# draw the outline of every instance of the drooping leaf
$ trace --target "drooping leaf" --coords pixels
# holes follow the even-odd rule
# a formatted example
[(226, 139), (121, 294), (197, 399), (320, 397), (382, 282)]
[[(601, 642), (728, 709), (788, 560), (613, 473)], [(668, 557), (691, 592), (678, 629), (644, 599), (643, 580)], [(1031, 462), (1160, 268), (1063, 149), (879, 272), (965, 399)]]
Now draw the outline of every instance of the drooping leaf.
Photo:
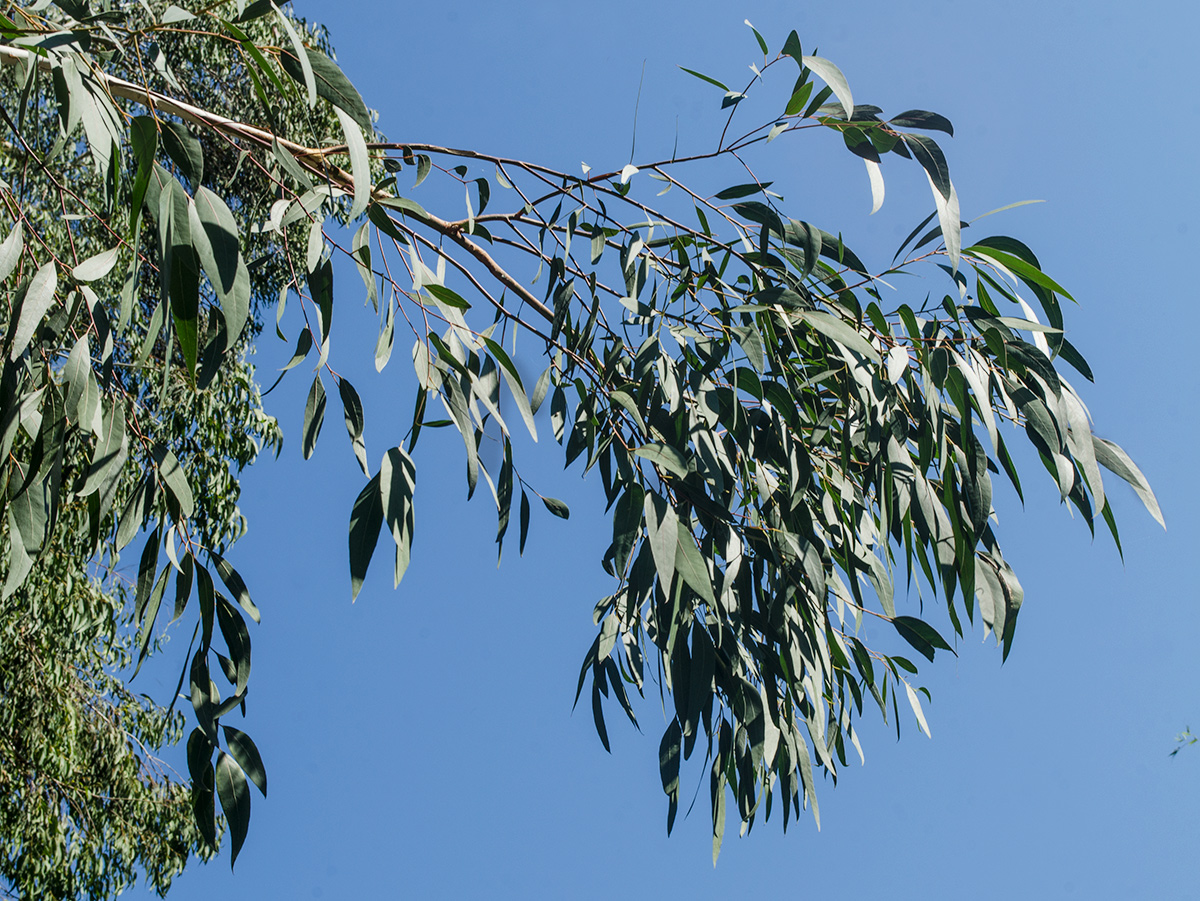
[(316, 50), (306, 48), (306, 58), (303, 62), (293, 53), (283, 51), (280, 55), (280, 61), (285, 71), (299, 83), (307, 84), (305, 61), (312, 74), (314, 87), (317, 95), (329, 101), (336, 108), (346, 113), (368, 135), (374, 134), (370, 113), (359, 92), (333, 60)]
[(319, 372), (314, 377), (306, 403), (302, 429), (302, 451), (304, 459), (311, 458), (322, 427), (327, 398)]
[(28, 285), (21, 304), (16, 326), (13, 332), (9, 359), (16, 361), (28, 347), (36, 328), (46, 314), (54, 304), (58, 278), (56, 265), (52, 262), (47, 262), (39, 268)]
[(235, 728), (222, 724), (228, 750), (241, 769), (258, 788), (265, 798), (267, 794), (267, 777), (260, 753), (251, 738), (245, 733)]
[(847, 120), (852, 119), (855, 107), (851, 91), (844, 75), (835, 64), (824, 58), (813, 56), (803, 56), (802, 60), (803, 64), (824, 80), (842, 105)]
[(215, 772), (216, 789), (221, 802), (222, 810), (229, 825), (232, 843), (231, 854), (231, 869), (232, 869), (247, 837), (250, 814), (250, 796), (244, 775), (234, 759), (223, 751), (219, 751)]
[(349, 554), (352, 590), (352, 600), (356, 598), (361, 588), (375, 548), (384, 517), (381, 495), (379, 474), (375, 475), (361, 491), (352, 508), (349, 532)]

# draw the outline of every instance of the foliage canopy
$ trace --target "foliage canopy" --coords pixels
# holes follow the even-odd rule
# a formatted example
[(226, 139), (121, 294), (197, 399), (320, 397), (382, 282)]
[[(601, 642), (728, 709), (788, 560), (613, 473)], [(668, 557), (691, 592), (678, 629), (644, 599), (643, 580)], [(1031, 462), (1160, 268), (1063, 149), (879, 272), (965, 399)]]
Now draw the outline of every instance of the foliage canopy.
[[(386, 531), (398, 586), (412, 556), (418, 440), (424, 428), (452, 427), (462, 436), (469, 495), (482, 483), (497, 512), (498, 553), (513, 526), (523, 551), (535, 505), (566, 519), (567, 505), (537, 492), (537, 473), (522, 470), (516, 431), (562, 444), (566, 464), (599, 471), (612, 520), (612, 540), (601, 558), (615, 588), (593, 608), (597, 632), (579, 673), (577, 702), (586, 688), (599, 738), (607, 748), (606, 699), (638, 725), (632, 693), (654, 684), (670, 701), (659, 756), (669, 831), (678, 812), (680, 768), (700, 747), (709, 774), (715, 860), (731, 801), (744, 830), (779, 806), (784, 827), (809, 804), (816, 817), (815, 771), (836, 775), (859, 744), (855, 723), (872, 704), (899, 730), (903, 706), (928, 733), (910, 651), (931, 661), (951, 644), (896, 596), (914, 580), (943, 599), (956, 634), (979, 619), (1008, 655), (1024, 594), (993, 529), (993, 473), (1024, 490), (1002, 426), (1014, 425), (1090, 529), (1100, 518), (1120, 545), (1100, 468), (1127, 480), (1161, 523), (1157, 501), (1141, 472), (1117, 445), (1096, 436), (1073, 380), (1092, 373), (1063, 330), (1066, 293), (1021, 240), (997, 234), (964, 244), (958, 196), (936, 134), (954, 134), (947, 118), (919, 109), (891, 115), (855, 100), (843, 72), (789, 35), (778, 54), (753, 30), (762, 57), (742, 90), (686, 68), (718, 96), (725, 123), (717, 147), (580, 175), (480, 151), (386, 140), (365, 102), (334, 60), (325, 35), (265, 0), (186, 4), (46, 1), (9, 5), (0, 19), (4, 144), (0, 408), (3, 493), (3, 778), (0, 818), (41, 811), (39, 823), (9, 827), (0, 872), (21, 893), (112, 895), (141, 869), (162, 890), (193, 851), (215, 851), (221, 809), (235, 861), (249, 827), (251, 783), (266, 794), (266, 769), (251, 737), (228, 722), (246, 707), (256, 606), (236, 568), (237, 472), (280, 439), (245, 357), (271, 311), (299, 305), (304, 318), (287, 371), (316, 356), (300, 443), (312, 455), (334, 386), (364, 484), (348, 515), (350, 586), (356, 595)], [(920, 167), (934, 207), (881, 270), (864, 262), (841, 236), (794, 217), (747, 161), (810, 132), (835, 135), (865, 166), (876, 210), (884, 200), (883, 163)], [(365, 408), (331, 352), (334, 262), (355, 266), (380, 323), (374, 365), (381, 371), (409, 333), (415, 381), (411, 426), (375, 462), (364, 445)], [(154, 770), (151, 752), (182, 735), (179, 717), (130, 696), (110, 668), (150, 653), (166, 606), (196, 626), (179, 682), (196, 722), (186, 742), (190, 789)], [(16, 641), (36, 641), (64, 685), (60, 709), (20, 675)], [(737, 115), (749, 93), (769, 90), (781, 84), (776, 116), (747, 129)], [(435, 214), (419, 201), (438, 181), (464, 192), (463, 214)], [(943, 288), (899, 302), (880, 290), (910, 271)], [(905, 654), (859, 640), (865, 616), (893, 626)], [(99, 741), (113, 748), (111, 773), (84, 774)], [(123, 585), (115, 566), (128, 547), (139, 555), (136, 583)], [(99, 803), (135, 795), (143, 821)]]

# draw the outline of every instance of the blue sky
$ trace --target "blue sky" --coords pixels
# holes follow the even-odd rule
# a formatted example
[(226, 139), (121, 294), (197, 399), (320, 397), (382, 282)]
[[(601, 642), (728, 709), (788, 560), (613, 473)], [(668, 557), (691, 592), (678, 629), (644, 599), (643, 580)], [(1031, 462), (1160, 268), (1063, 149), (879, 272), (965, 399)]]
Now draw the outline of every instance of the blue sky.
[[(298, 368), (267, 401), (289, 437), (280, 461), (259, 464), (242, 481), (250, 531), (234, 553), (264, 618), (255, 630), (253, 691), (246, 725), (268, 762), (270, 798), (255, 797), (250, 837), (232, 876), (226, 855), (181, 877), (171, 898), (516, 897), (716, 897), (740, 889), (912, 897), (1152, 897), (1195, 894), (1200, 746), (1169, 760), (1174, 732), (1200, 718), (1194, 665), (1200, 632), (1193, 550), (1200, 530), (1194, 460), (1197, 304), (1189, 268), (1200, 227), (1193, 220), (1200, 196), (1194, 164), (1200, 107), (1193, 67), (1200, 8), (1186, 3), (951, 2), (490, 4), (309, 0), (298, 11), (331, 27), (341, 63), (393, 139), (474, 147), (560, 166), (620, 168), (628, 159), (642, 67), (636, 159), (713, 144), (721, 94), (678, 70), (680, 64), (740, 85), (758, 54), (747, 17), (777, 51), (790, 29), (845, 71), (858, 103), (936, 110), (953, 120), (957, 137), (943, 142), (966, 219), (1016, 200), (1046, 200), (987, 220), (987, 228), (1021, 237), (1081, 303), (1067, 311), (1068, 334), (1097, 374), (1083, 392), (1102, 435), (1122, 443), (1153, 483), (1168, 522), (1164, 534), (1130, 491), (1109, 480), (1125, 548), (1124, 566), (1106, 535), (1093, 540), (1029, 459), (1024, 510), (1011, 492), (997, 496), (1001, 541), (1027, 592), (1010, 661), (977, 631), (923, 672), (932, 741), (905, 720), (903, 740), (868, 715), (863, 730), (866, 761), (819, 790), (822, 830), (807, 817), (782, 835), (776, 818), (726, 842), (717, 868), (711, 866), (706, 792), (668, 840), (657, 764), (661, 717), (656, 693), (638, 707), (646, 735), (612, 717), (613, 755), (603, 752), (586, 711), (570, 714), (578, 666), (593, 637), (592, 604), (612, 589), (599, 564), (609, 534), (598, 479), (563, 470), (555, 445), (521, 448), (542, 489), (571, 503), (569, 523), (535, 512), (527, 554), (494, 566), (494, 510), (481, 498), (467, 505), (458, 436), (426, 433), (418, 449), (417, 529), (413, 564), (398, 592), (378, 561), (355, 605), (350, 603), (345, 524), (362, 481), (333, 406), (314, 459), (302, 462), (298, 437), (308, 380)], [(846, 237), (868, 264), (881, 265), (929, 207), (928, 185), (915, 167), (886, 167), (888, 202), (873, 218), (865, 171), (830, 134), (776, 141), (755, 163), (802, 216)], [(352, 267), (340, 267), (334, 361), (364, 396), (371, 462), (406, 431), (412, 407), (405, 345), (381, 376), (372, 367), (375, 325)], [(257, 358), (266, 379), (291, 350), (267, 335)], [(166, 698), (174, 679), (151, 672), (134, 688)], [(683, 774), (686, 798), (702, 778), (696, 766)]]

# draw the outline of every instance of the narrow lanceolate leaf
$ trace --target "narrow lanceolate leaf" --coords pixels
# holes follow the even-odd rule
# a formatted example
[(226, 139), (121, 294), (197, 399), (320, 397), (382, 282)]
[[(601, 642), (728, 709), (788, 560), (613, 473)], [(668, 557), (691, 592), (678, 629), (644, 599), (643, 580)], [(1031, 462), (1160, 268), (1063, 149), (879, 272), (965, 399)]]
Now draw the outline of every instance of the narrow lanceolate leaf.
[(232, 841), (231, 856), (231, 870), (234, 865), (247, 836), (250, 817), (250, 796), (243, 772), (232, 757), (219, 750), (215, 773), (216, 789), (229, 826)]
[(925, 170), (933, 184), (944, 199), (949, 199), (951, 191), (950, 175), (945, 157), (939, 145), (931, 138), (921, 135), (904, 135), (903, 139), (912, 154)]
[(690, 532), (683, 523), (677, 521), (677, 539), (675, 551), (675, 570), (689, 587), (710, 606), (715, 605), (715, 600), (710, 573), (698, 548)]
[(23, 250), (23, 231), (22, 224), (18, 221), (4, 241), (0, 245), (0, 283), (4, 282), (15, 269)]
[(267, 777), (260, 753), (251, 738), (245, 733), (235, 728), (222, 725), (228, 750), (243, 771), (258, 788), (265, 798), (267, 794)]
[(956, 191), (951, 182), (949, 186), (949, 197), (944, 197), (931, 177), (927, 174), (932, 190), (945, 246), (953, 271), (957, 272), (961, 251), (961, 224), (959, 202)]
[(352, 587), (352, 599), (356, 598), (363, 584), (378, 538), (383, 519), (383, 511), (380, 486), (380, 478), (377, 473), (368, 483), (360, 493), (352, 508), (349, 531), (349, 557)]
[[(334, 107), (347, 113), (365, 133), (371, 134), (373, 130), (370, 112), (358, 91), (333, 60), (318, 51), (307, 49), (307, 62), (312, 74), (317, 95), (329, 101)], [(280, 54), (280, 61), (286, 72), (298, 82), (307, 84), (302, 62), (294, 55), (285, 51)]]
[(879, 351), (855, 328), (836, 316), (822, 311), (800, 311), (796, 315), (811, 326), (817, 331), (847, 348), (864, 356), (876, 363), (882, 362)]
[(353, 118), (336, 105), (334, 110), (342, 126), (351, 160), (351, 170), (354, 182), (354, 199), (347, 218), (351, 221), (357, 219), (366, 209), (371, 197), (371, 177), (369, 159), (363, 132)]
[(951, 647), (934, 628), (918, 618), (909, 616), (895, 616), (892, 621), (899, 634), (911, 645), (930, 660), (934, 660), (935, 649), (941, 649), (954, 653)]
[(947, 118), (936, 113), (922, 110), (909, 110), (901, 113), (889, 120), (890, 125), (902, 128), (917, 128), (927, 130), (939, 130), (953, 136), (953, 126)]
[(876, 161), (865, 159), (864, 163), (867, 169), (871, 186), (873, 205), (871, 211), (872, 215), (880, 209), (884, 201), (885, 189), (880, 163)]
[(54, 303), (58, 275), (54, 262), (48, 262), (39, 268), (30, 282), (21, 305), (16, 327), (13, 334), (10, 356), (10, 360), (17, 360), (27, 348), (39, 323)]
[(829, 60), (814, 56), (803, 56), (803, 64), (824, 80), (841, 103), (845, 112), (845, 119), (851, 120), (854, 110), (854, 104), (851, 92), (845, 77), (839, 68)]
[(182, 122), (160, 121), (162, 145), (179, 170), (189, 181), (195, 191), (203, 180), (203, 151), (199, 141)]
[(347, 379), (341, 378), (338, 385), (339, 392), (343, 405), (344, 417), (347, 430), (353, 446), (354, 452), (364, 475), (369, 475), (364, 438), (363, 440), (364, 420), (363, 406), (356, 391)]
[(302, 431), (302, 451), (304, 459), (310, 459), (315, 449), (315, 445), (321, 429), (326, 405), (326, 394), (319, 373), (315, 377), (306, 402)]
[(680, 66), (679, 68), (683, 71), (699, 79), (715, 86), (724, 91), (729, 91), (728, 86), (717, 80), (692, 69)]
[(210, 551), (209, 554), (217, 568), (219, 575), (237, 602), (256, 623), (260, 622), (260, 612), (251, 599), (249, 592), (243, 579), (240, 575), (221, 555), (214, 551)]
[(407, 568), (411, 554), (411, 546), (414, 528), (414, 500), (416, 471), (414, 462), (402, 447), (392, 447), (385, 453), (378, 476), (382, 514), (395, 543), (397, 551), (394, 581), (397, 587)]
[(653, 443), (635, 449), (634, 454), (650, 461), (660, 468), (669, 472), (681, 478), (686, 478), (688, 474), (688, 463), (682, 454), (674, 448), (660, 443)]
[(228, 343), (231, 347), (240, 335), (248, 317), (251, 291), (249, 273), (240, 250), (237, 226), (231, 211), (219, 196), (207, 188), (201, 187), (196, 190), (194, 202), (189, 209), (196, 217), (192, 224), (192, 241), (204, 272), (218, 297), (226, 325)]
[(281, 53), (281, 62), (290, 75), (305, 86), (308, 104), (311, 107), (315, 105), (318, 94), (317, 83), (309, 55), (304, 47), (298, 34), (290, 19), (279, 7), (275, 0), (271, 0), (277, 11), (278, 18), (292, 45), (293, 51), (291, 62), (299, 67), (299, 77), (288, 65), (288, 57), (287, 53)]
[(668, 501), (652, 491), (647, 491), (644, 500), (644, 515), (647, 532), (653, 558), (663, 591), (669, 593), (674, 576), (677, 556), (678, 532), (678, 517)]
[(1165, 522), (1157, 500), (1146, 478), (1125, 451), (1113, 442), (1093, 435), (1096, 461), (1125, 480), (1131, 485), (1155, 520), (1165, 528)]
[(919, 728), (931, 739), (931, 733), (922, 708), (919, 698), (913, 688), (906, 682), (904, 683), (908, 700), (918, 723)]
[(160, 476), (168, 491), (175, 500), (183, 518), (189, 518), (194, 514), (194, 498), (185, 473), (176, 456), (164, 445), (158, 442), (152, 452), (153, 457), (158, 465)]
[(668, 836), (672, 830), (678, 807), (680, 762), (681, 758), (681, 743), (682, 735), (680, 725), (676, 719), (672, 719), (661, 740), (659, 753), (660, 775), (663, 788), (669, 799), (667, 830)]
[(96, 446), (84, 486), (79, 493), (82, 498), (99, 489), (105, 495), (117, 477), (128, 453), (128, 440), (127, 436), (124, 404), (117, 398), (106, 399), (107, 411), (104, 417), (101, 436)]

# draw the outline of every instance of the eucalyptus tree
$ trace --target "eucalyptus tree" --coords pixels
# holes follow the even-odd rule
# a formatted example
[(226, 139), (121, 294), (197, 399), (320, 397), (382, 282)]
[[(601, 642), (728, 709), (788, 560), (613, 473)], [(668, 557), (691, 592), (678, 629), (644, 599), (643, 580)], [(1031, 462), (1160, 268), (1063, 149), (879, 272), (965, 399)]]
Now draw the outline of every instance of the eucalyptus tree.
[[(517, 431), (560, 443), (567, 466), (598, 471), (612, 521), (612, 543), (597, 550), (614, 590), (593, 607), (597, 634), (582, 663), (576, 701), (587, 691), (599, 738), (607, 748), (606, 699), (637, 724), (635, 694), (653, 688), (671, 698), (658, 753), (670, 831), (678, 809), (681, 766), (698, 756), (709, 774), (715, 860), (731, 803), (743, 830), (776, 812), (785, 826), (816, 800), (815, 772), (837, 775), (860, 744), (855, 724), (872, 706), (899, 729), (903, 709), (927, 732), (912, 650), (931, 661), (951, 644), (903, 602), (913, 580), (942, 598), (956, 634), (979, 624), (1009, 654), (1024, 593), (993, 530), (993, 473), (1024, 489), (1006, 440), (1025, 435), (1065, 501), (1119, 538), (1100, 468), (1127, 480), (1161, 523), (1147, 480), (1118, 445), (1095, 436), (1074, 379), (1093, 375), (1064, 332), (1063, 301), (1072, 299), (1021, 240), (991, 235), (964, 246), (958, 196), (935, 133), (954, 133), (947, 118), (921, 109), (890, 114), (855, 100), (843, 72), (789, 35), (778, 54), (752, 29), (760, 53), (749, 85), (733, 88), (694, 70), (725, 118), (717, 146), (577, 173), (471, 149), (387, 140), (323, 37), (266, 0), (164, 5), (47, 1), (10, 5), (1, 21), (9, 181), (1, 191), (9, 222), (0, 260), (5, 293), (2, 391), (6, 605), (37, 620), (36, 592), (63, 593), (46, 574), (67, 564), (114, 608), (123, 596), (112, 567), (125, 547), (140, 547), (137, 583), (128, 587), (137, 659), (152, 651), (165, 600), (196, 629), (179, 681), (196, 722), (187, 740), (192, 825), (180, 828), (178, 864), (190, 848), (216, 849), (219, 805), (236, 859), (249, 825), (251, 783), (266, 794), (266, 772), (253, 739), (228, 721), (246, 708), (254, 602), (236, 567), (236, 470), (279, 435), (262, 408), (245, 355), (273, 308), (303, 311), (288, 371), (315, 358), (300, 440), (306, 458), (318, 442), (333, 387), (364, 484), (348, 515), (350, 590), (357, 595), (384, 532), (398, 586), (412, 556), (418, 437), (429, 427), (452, 427), (462, 436), (467, 485), (497, 511), (496, 543), (526, 544), (535, 505), (566, 519), (567, 505), (538, 491), (539, 473), (523, 466)], [(863, 161), (876, 210), (884, 199), (883, 165), (918, 167), (928, 178), (932, 208), (885, 266), (868, 266), (841, 236), (794, 217), (748, 161), (770, 165), (773, 142), (834, 137)], [(414, 371), (411, 423), (377, 459), (365, 449), (363, 404), (332, 352), (333, 266), (354, 266), (379, 322), (375, 369), (390, 366), (398, 339)], [(95, 826), (74, 816), (55, 783), (35, 787), (72, 834), (91, 837)], [(903, 271), (944, 287), (899, 301), (880, 287)], [(776, 91), (774, 116), (747, 126), (737, 115), (751, 92)], [(868, 645), (859, 637), (865, 617), (895, 629), (896, 643)], [(432, 211), (435, 181), (461, 191), (461, 207)], [(94, 637), (105, 653), (123, 642), (111, 619)], [(7, 878), (19, 879), (27, 842), (17, 834)], [(531, 346), (543, 362), (528, 374)]]

